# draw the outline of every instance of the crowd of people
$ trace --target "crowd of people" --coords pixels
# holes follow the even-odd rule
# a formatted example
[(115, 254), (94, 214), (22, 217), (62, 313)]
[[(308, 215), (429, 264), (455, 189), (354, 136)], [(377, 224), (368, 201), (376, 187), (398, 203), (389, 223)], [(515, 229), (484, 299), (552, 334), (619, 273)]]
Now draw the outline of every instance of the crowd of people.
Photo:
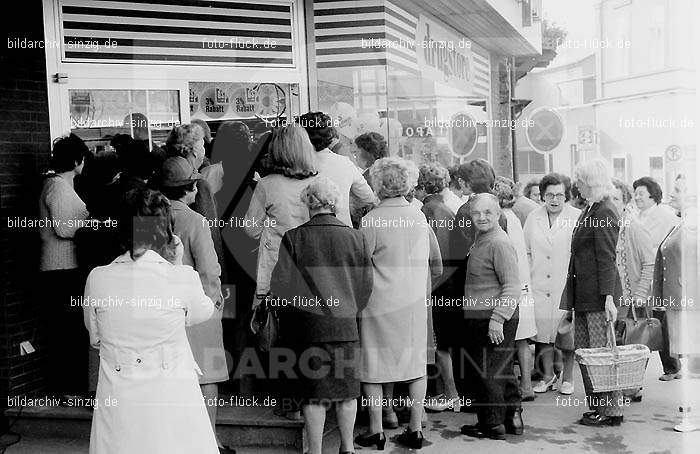
[[(633, 310), (650, 310), (664, 325), (664, 347), (660, 352), (666, 381), (680, 377), (673, 321), (680, 316), (663, 302), (679, 293), (679, 255), (681, 198), (677, 193), (671, 206), (662, 203), (662, 189), (652, 177), (639, 178), (632, 186), (612, 178), (607, 162), (597, 159), (579, 164), (572, 178), (553, 172), (521, 190), (512, 179), (496, 175), (488, 161), (477, 159), (449, 168), (435, 161), (420, 166), (389, 153), (385, 139), (375, 131), (358, 136), (353, 147), (341, 139), (329, 115), (315, 111), (254, 138), (243, 122), (224, 122), (214, 137), (204, 121), (174, 127), (161, 151), (149, 152), (149, 144), (120, 134), (112, 139), (114, 155), (95, 157), (75, 134), (56, 140), (40, 199), (40, 216), (54, 221), (41, 229), (45, 326), (50, 351), (49, 382), (56, 393), (96, 392), (96, 399), (116, 398), (117, 406), (95, 406), (89, 452), (233, 452), (216, 438), (217, 397), (219, 384), (228, 380), (242, 350), (250, 347), (249, 317), (264, 304), (280, 323), (275, 347), (287, 349), (293, 358), (278, 392), (289, 404), (283, 412), (304, 414), (308, 453), (320, 454), (327, 409), (335, 408), (340, 431), (340, 453), (354, 452), (354, 446), (386, 448), (385, 428), (398, 428), (397, 409), (407, 408), (408, 426), (395, 442), (410, 448), (422, 448), (426, 413), (475, 407), (479, 422), (459, 428), (467, 436), (500, 440), (524, 434), (522, 402), (554, 390), (566, 395), (574, 393), (573, 349), (606, 346), (609, 323)], [(590, 409), (578, 421), (587, 426), (616, 426), (622, 423), (623, 392), (596, 393), (586, 388)], [(562, 319), (574, 325), (573, 347), (563, 348), (555, 343)], [(429, 367), (437, 370), (436, 394), (426, 399)], [(366, 416), (367, 430), (354, 438), (357, 415)], [(227, 336), (240, 339), (229, 356), (224, 345)], [(642, 400), (641, 389), (623, 391), (629, 400)], [(229, 331), (225, 329), (226, 312), (236, 317)]]

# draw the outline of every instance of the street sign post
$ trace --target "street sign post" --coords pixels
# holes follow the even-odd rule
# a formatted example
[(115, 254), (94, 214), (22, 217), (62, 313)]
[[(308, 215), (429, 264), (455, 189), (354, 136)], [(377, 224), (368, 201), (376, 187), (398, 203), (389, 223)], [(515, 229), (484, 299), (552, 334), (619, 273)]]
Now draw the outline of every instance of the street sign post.
[(671, 145), (666, 148), (665, 153), (666, 158), (670, 162), (675, 162), (679, 161), (682, 157), (682, 152), (681, 148), (677, 145)]

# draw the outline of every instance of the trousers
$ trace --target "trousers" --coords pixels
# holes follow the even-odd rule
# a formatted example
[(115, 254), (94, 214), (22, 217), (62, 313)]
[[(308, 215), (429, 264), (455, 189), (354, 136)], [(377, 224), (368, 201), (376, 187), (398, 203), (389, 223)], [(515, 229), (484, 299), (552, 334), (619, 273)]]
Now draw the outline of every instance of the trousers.
[(503, 324), (504, 341), (498, 345), (492, 344), (488, 336), (488, 329), (491, 311), (465, 311), (463, 335), (464, 342), (461, 347), (466, 354), (462, 365), (465, 369), (467, 380), (464, 384), (471, 387), (472, 394), (476, 400), (478, 421), (481, 425), (492, 426), (504, 423), (507, 416), (521, 407), (521, 394), (518, 382), (514, 373), (515, 339), (518, 323), (518, 311), (517, 308), (512, 318)]

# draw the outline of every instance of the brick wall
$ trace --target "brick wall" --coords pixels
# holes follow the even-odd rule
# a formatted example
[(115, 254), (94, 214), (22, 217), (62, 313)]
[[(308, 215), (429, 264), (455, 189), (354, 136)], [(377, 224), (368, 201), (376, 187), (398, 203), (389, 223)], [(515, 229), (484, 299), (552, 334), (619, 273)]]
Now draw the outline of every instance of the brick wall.
[[(39, 236), (36, 231), (8, 227), (8, 221), (20, 217), (36, 217), (40, 170), (46, 166), (50, 151), (50, 141), (45, 58), (43, 49), (8, 49), (8, 38), (43, 40), (43, 20), (41, 0), (25, 0), (23, 4), (22, 19), (3, 26), (0, 48), (0, 148), (0, 362), (0, 409), (7, 404), (5, 396), (29, 393), (40, 389), (42, 385), (41, 356), (41, 340), (36, 328), (36, 306), (32, 293), (37, 281)], [(25, 356), (20, 356), (19, 342), (30, 339), (38, 352)]]

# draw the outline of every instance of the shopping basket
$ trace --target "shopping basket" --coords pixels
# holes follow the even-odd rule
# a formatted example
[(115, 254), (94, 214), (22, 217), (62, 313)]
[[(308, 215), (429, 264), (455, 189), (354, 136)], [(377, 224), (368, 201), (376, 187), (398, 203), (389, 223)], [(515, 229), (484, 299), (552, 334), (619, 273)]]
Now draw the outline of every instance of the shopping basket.
[(646, 345), (636, 344), (617, 346), (612, 322), (609, 322), (607, 337), (609, 346), (598, 348), (581, 348), (575, 350), (575, 357), (580, 366), (585, 388), (597, 393), (615, 391), (633, 388), (638, 388), (642, 386), (645, 373), (650, 354), (650, 350)]

